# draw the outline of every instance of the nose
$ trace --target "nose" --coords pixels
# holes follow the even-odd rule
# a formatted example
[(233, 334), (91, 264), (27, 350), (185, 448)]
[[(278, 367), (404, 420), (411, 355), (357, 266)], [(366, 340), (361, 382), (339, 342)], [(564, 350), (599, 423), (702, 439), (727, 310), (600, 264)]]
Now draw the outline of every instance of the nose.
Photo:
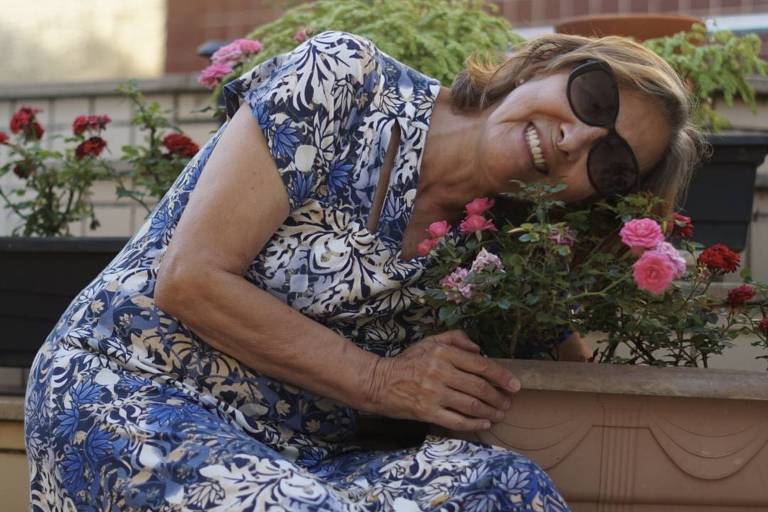
[(581, 157), (586, 155), (596, 140), (601, 138), (608, 134), (608, 129), (601, 127), (591, 126), (579, 121), (572, 123), (564, 123), (560, 124), (558, 137), (556, 143), (557, 149), (564, 154), (566, 159), (570, 162), (578, 161)]

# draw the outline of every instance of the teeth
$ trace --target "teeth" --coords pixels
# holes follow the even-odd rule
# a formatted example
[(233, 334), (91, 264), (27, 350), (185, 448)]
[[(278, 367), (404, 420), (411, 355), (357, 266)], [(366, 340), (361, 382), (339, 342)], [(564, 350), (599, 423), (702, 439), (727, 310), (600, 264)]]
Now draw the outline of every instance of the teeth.
[(525, 136), (532, 153), (534, 165), (539, 171), (546, 172), (547, 168), (541, 147), (541, 143), (536, 130), (532, 125), (525, 131)]

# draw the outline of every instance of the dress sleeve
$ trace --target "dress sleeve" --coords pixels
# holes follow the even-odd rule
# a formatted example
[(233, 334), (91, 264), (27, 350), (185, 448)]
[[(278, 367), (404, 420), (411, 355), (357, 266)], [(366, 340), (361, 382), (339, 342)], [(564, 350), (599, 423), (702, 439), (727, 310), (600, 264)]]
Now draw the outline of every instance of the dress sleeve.
[(342, 32), (327, 31), (317, 35), (288, 53), (276, 56), (258, 65), (237, 79), (225, 85), (223, 91), (227, 116), (231, 118), (243, 101), (247, 102), (263, 132), (288, 194), (291, 212), (310, 199), (321, 199), (328, 194), (328, 175), (339, 147), (339, 139), (360, 113), (361, 102), (373, 96), (379, 82), (377, 51), (374, 45), (365, 38)]

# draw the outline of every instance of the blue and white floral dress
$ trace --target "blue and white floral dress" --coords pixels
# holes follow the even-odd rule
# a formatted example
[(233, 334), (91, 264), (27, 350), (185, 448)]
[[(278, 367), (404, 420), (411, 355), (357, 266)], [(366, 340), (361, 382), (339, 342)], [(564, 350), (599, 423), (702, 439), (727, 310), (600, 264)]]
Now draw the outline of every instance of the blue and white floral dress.
[[(156, 273), (193, 189), (221, 133), (220, 129), (184, 170), (146, 222), (115, 259), (71, 303), (37, 355), (30, 373), (26, 399), (26, 438), (33, 510), (211, 510), (215, 511), (522, 510), (568, 510), (546, 474), (527, 459), (499, 448), (431, 435), (420, 446), (396, 451), (365, 451), (349, 442), (355, 430), (355, 410), (262, 375), (205, 343), (185, 325), (156, 307), (153, 298)], [(324, 32), (287, 54), (268, 60), (225, 87), (226, 106), (230, 117), (244, 100), (259, 122), (290, 197), (290, 215), (245, 272), (245, 279), (368, 350), (390, 357), (424, 335), (426, 315), (416, 302), (424, 259), (402, 260), (399, 247), (416, 193), (420, 161), (439, 84), (387, 56), (365, 39), (338, 32)], [(395, 122), (402, 132), (377, 233), (366, 230), (367, 217)]]

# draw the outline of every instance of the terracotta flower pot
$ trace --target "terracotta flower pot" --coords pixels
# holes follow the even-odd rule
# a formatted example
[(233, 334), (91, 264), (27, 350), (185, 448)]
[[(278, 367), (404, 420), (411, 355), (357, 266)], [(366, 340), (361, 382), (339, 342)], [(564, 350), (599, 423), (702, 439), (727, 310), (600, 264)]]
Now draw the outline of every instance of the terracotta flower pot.
[(689, 31), (694, 23), (704, 23), (701, 18), (689, 16), (645, 14), (629, 14), (627, 15), (596, 15), (572, 18), (566, 19), (555, 25), (554, 29), (557, 33), (578, 35), (590, 37), (599, 37), (613, 35), (632, 37), (638, 41), (672, 35), (681, 31)]
[(651, 512), (686, 511), (723, 511), (768, 510), (768, 375), (764, 372), (730, 371), (692, 368), (663, 368), (555, 362), (500, 360), (521, 378), (523, 386), (505, 420), (486, 432), (470, 434), (438, 430), (437, 433), (506, 447), (529, 457), (546, 470), (575, 512), (614, 510)]

